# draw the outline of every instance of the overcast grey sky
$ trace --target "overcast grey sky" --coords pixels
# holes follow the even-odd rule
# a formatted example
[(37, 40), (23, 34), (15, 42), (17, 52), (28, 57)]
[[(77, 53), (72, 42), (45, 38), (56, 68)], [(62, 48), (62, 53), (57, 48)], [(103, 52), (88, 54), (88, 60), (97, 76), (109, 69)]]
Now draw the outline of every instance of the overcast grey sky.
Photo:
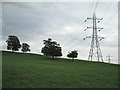
[(96, 16), (103, 19), (100, 23), (96, 24), (100, 27), (101, 27), (105, 28), (99, 32), (98, 35), (101, 36), (105, 37), (105, 39), (101, 41), (100, 40), (100, 45), (104, 59), (105, 62), (107, 54), (112, 56), (111, 58), (113, 63), (118, 63), (118, 9), (117, 2), (3, 2), (2, 5), (2, 49), (6, 51), (6, 42), (8, 35), (16, 35), (20, 39), (21, 43), (26, 42), (31, 46), (32, 53), (37, 53), (41, 54), (41, 49), (43, 46), (43, 41), (44, 39), (48, 39), (50, 37), (61, 45), (63, 54), (63, 57), (66, 57), (67, 53), (72, 50), (78, 50), (79, 55), (78, 58), (81, 59), (87, 60), (91, 41), (91, 39), (86, 39), (85, 41), (82, 39), (86, 36), (90, 36), (92, 34), (92, 30), (83, 31), (88, 26), (92, 26), (92, 21), (87, 21), (85, 24), (84, 20), (88, 17), (92, 17), (93, 12), (96, 12)]

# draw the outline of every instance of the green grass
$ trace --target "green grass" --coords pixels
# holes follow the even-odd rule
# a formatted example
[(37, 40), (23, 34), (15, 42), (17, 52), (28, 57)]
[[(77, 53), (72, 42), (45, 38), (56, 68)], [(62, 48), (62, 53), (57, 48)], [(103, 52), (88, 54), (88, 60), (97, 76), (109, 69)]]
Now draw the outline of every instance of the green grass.
[(5, 52), (6, 51), (2, 52), (2, 70), (3, 75), (2, 80), (3, 78), (2, 84), (3, 88), (117, 88), (118, 86), (118, 65), (108, 64), (95, 62), (81, 61), (73, 61), (66, 59), (54, 59), (56, 60), (49, 59), (41, 55), (17, 53)]

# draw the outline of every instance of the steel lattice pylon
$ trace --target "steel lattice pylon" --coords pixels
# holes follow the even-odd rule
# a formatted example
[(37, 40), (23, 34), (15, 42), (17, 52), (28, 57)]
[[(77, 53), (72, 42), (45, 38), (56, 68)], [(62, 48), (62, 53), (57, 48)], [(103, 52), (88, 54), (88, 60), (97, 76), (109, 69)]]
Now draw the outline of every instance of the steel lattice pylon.
[[(93, 26), (91, 27), (87, 27), (87, 29), (88, 29), (92, 28), (93, 32), (92, 30), (92, 36), (85, 37), (84, 39), (85, 41), (85, 38), (92, 38), (91, 43), (91, 45), (89, 53), (88, 60), (92, 61), (94, 57), (97, 57), (98, 62), (101, 60), (103, 63), (103, 58), (102, 53), (100, 48), (99, 39), (101, 40), (105, 38), (103, 37), (98, 37), (98, 32), (97, 34), (98, 30), (99, 29), (99, 31), (104, 28), (99, 28), (97, 27), (97, 20), (100, 20), (98, 21), (99, 23), (101, 19), (102, 20), (102, 18), (100, 19), (101, 18), (97, 18), (95, 13), (94, 11), (93, 16), (92, 18), (86, 18), (92, 20), (93, 22)], [(86, 23), (86, 20), (85, 21)], [(85, 28), (85, 30), (86, 30), (86, 29)]]

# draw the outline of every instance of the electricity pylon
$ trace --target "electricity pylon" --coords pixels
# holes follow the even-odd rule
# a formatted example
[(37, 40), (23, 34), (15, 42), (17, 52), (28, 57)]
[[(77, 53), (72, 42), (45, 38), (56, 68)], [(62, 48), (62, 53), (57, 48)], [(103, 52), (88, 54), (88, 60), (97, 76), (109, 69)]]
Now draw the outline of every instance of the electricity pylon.
[(110, 63), (111, 59), (112, 56), (109, 55), (105, 57), (109, 58), (108, 59), (108, 63)]
[(89, 53), (88, 60), (91, 60), (92, 61), (94, 57), (97, 57), (98, 62), (101, 60), (103, 63), (103, 58), (102, 53), (100, 48), (99, 39), (101, 42), (101, 40), (105, 38), (103, 37), (98, 37), (98, 31), (102, 31), (100, 30), (104, 28), (97, 27), (97, 23), (101, 22), (99, 21), (103, 19), (104, 18), (97, 18), (95, 13), (94, 11), (93, 16), (94, 17), (88, 18), (84, 21), (86, 22), (88, 19), (93, 21), (93, 26), (92, 27), (88, 27), (83, 31), (86, 31), (88, 29), (92, 29), (93, 31), (92, 32), (92, 36), (88, 36), (83, 39), (84, 40), (87, 38), (92, 38), (91, 43), (91, 47)]

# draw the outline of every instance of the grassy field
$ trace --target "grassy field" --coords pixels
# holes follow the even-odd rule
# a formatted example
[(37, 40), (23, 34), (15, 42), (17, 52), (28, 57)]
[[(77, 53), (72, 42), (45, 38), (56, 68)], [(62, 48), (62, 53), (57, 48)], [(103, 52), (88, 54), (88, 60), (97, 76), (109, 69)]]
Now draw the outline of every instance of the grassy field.
[(101, 63), (96, 62), (80, 61), (73, 61), (65, 59), (54, 59), (56, 60), (46, 58), (46, 57), (40, 55), (32, 54), (15, 53), (7, 52), (3, 51), (5, 52), (2, 52), (2, 61), (3, 65), (2, 69), (3, 75), (3, 80), (2, 82), (3, 88), (117, 88), (118, 86), (118, 67), (117, 65)]

